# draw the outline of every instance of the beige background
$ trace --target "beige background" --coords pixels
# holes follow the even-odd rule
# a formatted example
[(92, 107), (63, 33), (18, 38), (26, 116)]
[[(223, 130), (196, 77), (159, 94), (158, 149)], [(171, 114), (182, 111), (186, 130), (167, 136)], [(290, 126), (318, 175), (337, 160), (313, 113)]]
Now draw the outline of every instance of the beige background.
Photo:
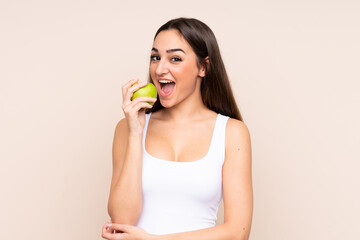
[(159, 26), (171, 18), (182, 16), (199, 18), (208, 24), (216, 34), (240, 109), (251, 132), (253, 149), (253, 172), (255, 203), (251, 240), (360, 239), (359, 217), (360, 213), (360, 179), (359, 175), (360, 117), (359, 108), (360, 72), (360, 3), (354, 0), (256, 1), (87, 1), (83, 0), (49, 1), (11, 1), (1, 0), (0, 5), (0, 185), (1, 192), (0, 219), (0, 239), (100, 239), (101, 226), (108, 218), (106, 209), (111, 173), (111, 147), (114, 128), (121, 116), (121, 86), (131, 78), (138, 77), (144, 80), (147, 74), (149, 54), (154, 33)]

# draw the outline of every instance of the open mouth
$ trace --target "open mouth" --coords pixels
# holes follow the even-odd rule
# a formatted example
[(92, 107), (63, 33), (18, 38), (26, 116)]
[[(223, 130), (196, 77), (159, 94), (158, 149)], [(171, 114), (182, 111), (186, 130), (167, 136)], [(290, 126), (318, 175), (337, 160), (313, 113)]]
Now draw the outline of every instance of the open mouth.
[(165, 96), (169, 96), (173, 91), (175, 86), (175, 82), (168, 80), (159, 80), (161, 91), (162, 95)]

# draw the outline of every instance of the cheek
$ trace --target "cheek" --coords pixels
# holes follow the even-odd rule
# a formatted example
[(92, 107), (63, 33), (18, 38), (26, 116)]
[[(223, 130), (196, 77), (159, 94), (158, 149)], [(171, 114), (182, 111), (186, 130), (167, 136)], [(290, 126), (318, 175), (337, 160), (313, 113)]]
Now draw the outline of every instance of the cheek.
[(192, 62), (188, 62), (188, 63), (181, 66), (173, 69), (173, 73), (178, 75), (179, 76), (183, 76), (183, 77), (192, 79), (197, 77), (198, 73), (198, 71), (196, 63), (191, 61)]
[(149, 70), (150, 75), (153, 80), (156, 79), (156, 73), (155, 70), (156, 72), (156, 67), (152, 65), (150, 65)]
[(155, 70), (155, 68), (153, 64), (150, 64), (149, 69), (150, 73), (153, 74)]

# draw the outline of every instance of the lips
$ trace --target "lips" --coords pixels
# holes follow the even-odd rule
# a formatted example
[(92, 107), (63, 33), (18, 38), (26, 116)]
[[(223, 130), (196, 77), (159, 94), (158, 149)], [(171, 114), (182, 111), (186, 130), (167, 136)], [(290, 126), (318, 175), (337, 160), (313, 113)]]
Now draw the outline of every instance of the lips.
[(167, 97), (171, 95), (174, 90), (175, 84), (175, 82), (167, 79), (162, 79), (158, 80), (160, 84), (160, 88), (159, 95), (163, 97)]

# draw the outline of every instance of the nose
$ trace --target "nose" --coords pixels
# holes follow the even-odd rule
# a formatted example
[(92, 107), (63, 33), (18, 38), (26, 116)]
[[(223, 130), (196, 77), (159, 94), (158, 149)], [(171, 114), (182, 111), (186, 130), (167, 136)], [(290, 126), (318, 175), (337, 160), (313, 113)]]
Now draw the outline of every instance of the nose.
[(164, 59), (160, 59), (157, 64), (156, 68), (155, 73), (160, 76), (168, 72), (168, 67), (166, 61)]

